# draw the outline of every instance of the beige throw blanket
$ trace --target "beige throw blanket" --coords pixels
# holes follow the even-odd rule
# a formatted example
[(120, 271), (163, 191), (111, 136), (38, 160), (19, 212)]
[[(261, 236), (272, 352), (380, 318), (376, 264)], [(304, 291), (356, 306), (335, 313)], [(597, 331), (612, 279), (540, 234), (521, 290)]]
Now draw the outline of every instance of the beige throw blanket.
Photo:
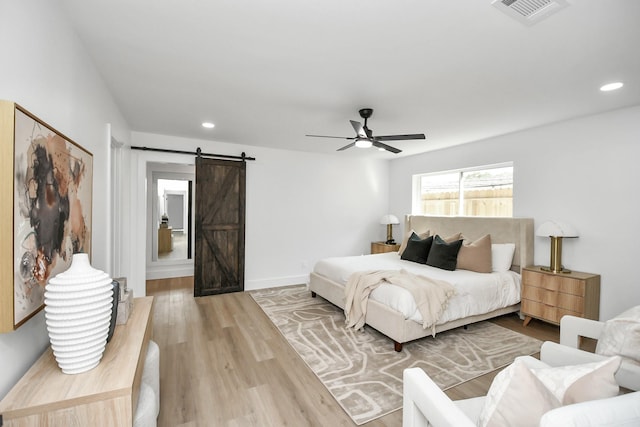
[(447, 306), (449, 298), (455, 294), (455, 288), (449, 282), (412, 274), (404, 270), (397, 271), (393, 270), (356, 272), (349, 277), (345, 290), (345, 312), (347, 327), (353, 327), (359, 329), (364, 326), (369, 296), (372, 291), (382, 284), (389, 283), (407, 289), (413, 296), (423, 319), (423, 329), (431, 328), (432, 333), (435, 337), (435, 326)]

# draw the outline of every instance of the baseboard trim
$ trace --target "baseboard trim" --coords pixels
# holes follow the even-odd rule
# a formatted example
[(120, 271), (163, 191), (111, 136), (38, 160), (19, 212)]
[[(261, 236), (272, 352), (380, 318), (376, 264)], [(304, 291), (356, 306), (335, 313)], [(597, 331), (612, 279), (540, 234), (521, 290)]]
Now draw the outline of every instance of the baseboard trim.
[[(301, 284), (309, 284), (309, 275), (290, 276), (264, 279), (249, 280), (245, 280), (245, 284), (244, 289), (247, 291)], [(146, 274), (146, 280), (150, 280), (194, 276), (194, 271), (193, 266), (163, 266), (147, 269)]]
[(254, 280), (245, 280), (245, 290), (247, 291), (278, 287), (293, 285), (298, 284), (307, 284), (309, 281), (309, 275), (290, 276), (275, 278), (264, 279)]
[(146, 271), (146, 280), (150, 280), (172, 278), (190, 276), (194, 276), (194, 269), (193, 265), (181, 265), (179, 266), (167, 266), (148, 268)]

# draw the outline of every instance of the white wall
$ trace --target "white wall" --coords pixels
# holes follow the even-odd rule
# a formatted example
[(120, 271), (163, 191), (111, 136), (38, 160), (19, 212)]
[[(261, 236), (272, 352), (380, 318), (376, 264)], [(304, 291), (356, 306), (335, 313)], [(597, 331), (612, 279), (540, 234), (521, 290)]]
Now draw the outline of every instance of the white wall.
[[(92, 265), (105, 271), (110, 264), (109, 231), (109, 138), (107, 129), (110, 122), (112, 135), (121, 141), (129, 141), (129, 129), (79, 40), (72, 31), (57, 1), (53, 0), (0, 1), (0, 44), (2, 48), (2, 62), (0, 68), (0, 99), (14, 101), (50, 125), (93, 153)], [(42, 311), (15, 332), (0, 335), (0, 397), (1, 399), (49, 344), (43, 314)]]
[[(534, 218), (536, 227), (547, 219), (562, 219), (575, 226), (581, 235), (578, 239), (564, 239), (562, 263), (569, 269), (601, 274), (601, 295), (600, 318), (607, 319), (632, 306), (640, 304), (640, 286), (635, 269), (638, 252), (636, 246), (640, 233), (640, 192), (637, 187), (640, 182), (640, 107), (633, 107), (536, 128), (451, 148), (390, 161), (390, 211), (400, 216), (411, 212), (411, 178), (413, 174), (446, 170), (509, 161), (514, 161), (514, 216)], [(549, 238), (535, 237), (535, 264), (549, 265)]]
[[(240, 156), (242, 151), (258, 160), (247, 162), (246, 201), (246, 229), (245, 290), (305, 282), (315, 261), (326, 256), (370, 253), (370, 241), (384, 239), (386, 228), (379, 224), (379, 218), (387, 212), (388, 162), (379, 160), (367, 160), (357, 156), (327, 155), (237, 145), (133, 132), (131, 145), (196, 151), (198, 146), (205, 152)], [(149, 216), (144, 205), (145, 171), (147, 162), (167, 162), (189, 164), (194, 162), (193, 156), (131, 150), (134, 180), (132, 194), (131, 231), (134, 243), (132, 249), (133, 280), (128, 283), (144, 283), (144, 261), (146, 220)]]

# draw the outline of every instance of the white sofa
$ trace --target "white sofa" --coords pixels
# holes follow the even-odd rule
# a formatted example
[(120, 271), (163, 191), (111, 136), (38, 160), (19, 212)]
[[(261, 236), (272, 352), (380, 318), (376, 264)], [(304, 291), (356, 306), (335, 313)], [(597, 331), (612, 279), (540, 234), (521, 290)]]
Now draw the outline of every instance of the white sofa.
[[(476, 425), (485, 402), (485, 396), (468, 399), (453, 401), (419, 368), (412, 368), (404, 371), (403, 427), (471, 427)], [(640, 391), (609, 398), (563, 406), (547, 412), (541, 419), (539, 425), (547, 427), (555, 426), (640, 426)], [(541, 348), (541, 361), (551, 366), (561, 366), (584, 363), (575, 359), (575, 352), (567, 353), (562, 346), (546, 341)]]

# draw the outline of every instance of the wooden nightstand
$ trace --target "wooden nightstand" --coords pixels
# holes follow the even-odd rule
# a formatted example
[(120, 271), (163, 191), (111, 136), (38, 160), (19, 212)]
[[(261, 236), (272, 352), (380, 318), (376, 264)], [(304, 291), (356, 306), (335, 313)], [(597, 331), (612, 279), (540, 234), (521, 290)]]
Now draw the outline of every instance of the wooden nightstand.
[(528, 325), (532, 317), (558, 325), (563, 315), (570, 315), (599, 320), (600, 286), (600, 275), (574, 271), (570, 273), (555, 273), (544, 271), (538, 266), (522, 268), (522, 284), (521, 313), (525, 315), (524, 326)]
[(396, 252), (399, 250), (400, 246), (399, 244), (386, 244), (385, 242), (381, 241), (379, 242), (371, 242), (371, 254), (383, 253), (390, 252)]

